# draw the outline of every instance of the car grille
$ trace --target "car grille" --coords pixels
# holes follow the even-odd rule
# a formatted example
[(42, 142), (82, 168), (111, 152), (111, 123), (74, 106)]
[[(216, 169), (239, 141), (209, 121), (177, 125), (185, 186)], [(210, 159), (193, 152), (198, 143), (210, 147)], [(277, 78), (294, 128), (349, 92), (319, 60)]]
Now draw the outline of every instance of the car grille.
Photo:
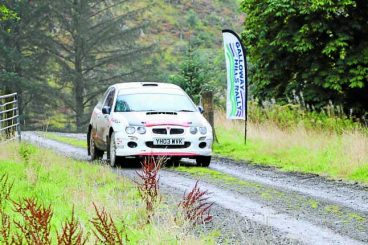
[[(182, 134), (184, 133), (184, 129), (178, 128), (171, 128), (169, 132), (170, 132), (171, 135), (175, 135)], [(153, 128), (152, 131), (154, 134), (167, 134), (167, 132), (168, 132), (166, 128)]]
[(184, 133), (184, 129), (178, 128), (173, 128), (170, 130), (170, 134), (183, 134)]
[(167, 130), (164, 128), (155, 128), (151, 130), (153, 131), (152, 132), (155, 134), (167, 134)]
[(189, 142), (185, 142), (184, 145), (155, 145), (154, 146), (153, 141), (148, 141), (147, 143), (146, 141), (146, 146), (150, 148), (163, 149), (182, 149), (190, 147), (191, 143)]

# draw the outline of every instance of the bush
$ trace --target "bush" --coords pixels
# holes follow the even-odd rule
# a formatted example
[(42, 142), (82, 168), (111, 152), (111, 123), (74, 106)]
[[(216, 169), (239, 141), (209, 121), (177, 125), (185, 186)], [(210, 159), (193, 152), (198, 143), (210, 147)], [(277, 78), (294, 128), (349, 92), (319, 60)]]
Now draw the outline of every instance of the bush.
[(362, 124), (362, 123), (356, 121), (351, 115), (347, 116), (343, 111), (342, 106), (335, 106), (331, 103), (323, 108), (319, 111), (308, 105), (304, 107), (302, 104), (290, 103), (282, 105), (278, 104), (273, 100), (260, 102), (255, 100), (249, 102), (248, 107), (248, 115), (249, 121), (258, 124), (269, 122), (276, 124), (280, 129), (290, 129), (298, 127), (303, 127), (309, 130), (318, 130), (335, 132), (340, 134), (348, 130), (366, 130)]

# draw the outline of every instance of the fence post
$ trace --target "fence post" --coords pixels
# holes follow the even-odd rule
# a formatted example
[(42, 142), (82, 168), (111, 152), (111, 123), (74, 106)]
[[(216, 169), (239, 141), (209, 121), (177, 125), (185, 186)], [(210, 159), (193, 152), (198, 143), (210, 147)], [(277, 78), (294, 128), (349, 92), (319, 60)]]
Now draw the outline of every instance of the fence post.
[(213, 131), (213, 137), (216, 142), (218, 142), (218, 140), (215, 132), (214, 117), (213, 97), (213, 93), (210, 91), (206, 91), (202, 93), (202, 103), (204, 111), (203, 115), (205, 117), (212, 127)]
[(0, 95), (0, 140), (5, 140), (4, 142), (18, 138), (19, 142), (21, 139), (20, 118), (19, 117), (19, 107), (18, 94), (16, 93), (12, 93), (14, 94)]
[(15, 105), (17, 109), (16, 112), (16, 125), (17, 123), (16, 129), (18, 136), (19, 143), (21, 140), (21, 134), (20, 121), (19, 108), (19, 104), (18, 95), (17, 93), (14, 97), (16, 101)]

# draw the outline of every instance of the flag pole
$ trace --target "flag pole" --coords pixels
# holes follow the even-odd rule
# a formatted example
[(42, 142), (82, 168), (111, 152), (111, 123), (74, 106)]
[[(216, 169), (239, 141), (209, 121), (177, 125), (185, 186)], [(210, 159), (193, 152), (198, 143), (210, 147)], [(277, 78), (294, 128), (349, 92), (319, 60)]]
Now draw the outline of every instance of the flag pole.
[[(222, 30), (224, 43), (225, 56), (227, 72), (227, 94), (227, 118), (231, 120), (234, 119), (239, 119), (244, 120), (244, 144), (248, 143), (247, 142), (247, 131), (248, 109), (248, 81), (247, 66), (246, 51), (244, 46), (241, 41), (241, 38), (235, 32), (231, 30), (226, 29)], [(242, 101), (241, 105), (243, 110), (239, 113), (239, 105), (240, 100)], [(239, 94), (239, 90), (245, 90), (241, 91)], [(230, 112), (229, 107), (231, 110)]]
[(244, 46), (240, 39), (241, 46), (243, 50), (244, 55), (245, 73), (245, 88), (244, 92), (245, 104), (245, 118), (244, 122), (245, 126), (244, 139), (244, 143), (246, 146), (247, 142), (247, 130), (248, 112), (248, 76), (247, 67), (248, 69), (247, 60), (247, 54)]

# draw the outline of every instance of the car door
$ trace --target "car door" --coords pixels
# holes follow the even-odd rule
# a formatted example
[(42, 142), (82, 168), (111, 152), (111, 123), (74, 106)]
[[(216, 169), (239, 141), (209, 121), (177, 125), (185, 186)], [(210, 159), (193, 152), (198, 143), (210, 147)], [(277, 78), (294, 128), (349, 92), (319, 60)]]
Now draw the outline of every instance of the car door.
[[(109, 129), (110, 124), (109, 121), (110, 114), (103, 114), (101, 109), (101, 115), (99, 118), (97, 128), (98, 126), (98, 136), (104, 146), (104, 148), (107, 146), (106, 137), (108, 135)], [(106, 98), (102, 107), (102, 110), (104, 107), (108, 106), (110, 109), (110, 113), (113, 109), (113, 105), (115, 96), (115, 88), (111, 88)]]
[(110, 88), (106, 90), (106, 91), (94, 109), (92, 116), (92, 126), (93, 134), (95, 142), (98, 147), (98, 148), (103, 149), (104, 147), (103, 142), (101, 136), (102, 135), (100, 127), (101, 127), (101, 121), (103, 116), (104, 116), (102, 112), (102, 108), (111, 89), (112, 88)]

